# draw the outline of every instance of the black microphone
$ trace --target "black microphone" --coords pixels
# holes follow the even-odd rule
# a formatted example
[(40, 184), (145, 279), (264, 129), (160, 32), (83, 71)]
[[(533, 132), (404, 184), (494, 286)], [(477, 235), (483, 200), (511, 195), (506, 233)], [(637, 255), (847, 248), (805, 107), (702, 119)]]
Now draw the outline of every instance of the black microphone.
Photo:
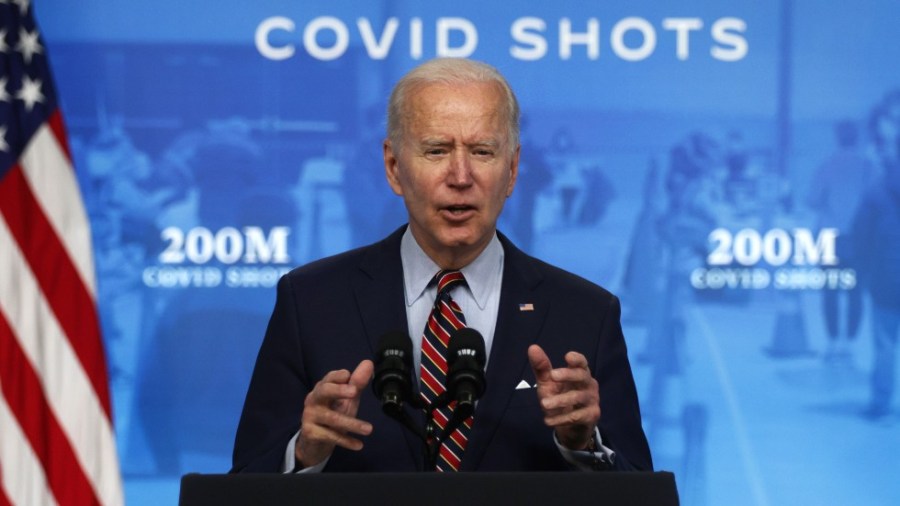
[(484, 339), (478, 331), (471, 328), (465, 327), (457, 330), (450, 337), (448, 348), (448, 360), (447, 389), (449, 397), (457, 402), (454, 414), (464, 419), (471, 415), (474, 411), (474, 404), (484, 393), (486, 385), (484, 371), (486, 359)]
[(416, 422), (404, 408), (404, 403), (408, 402), (416, 408), (423, 407), (417, 395), (412, 393), (412, 382), (410, 373), (413, 369), (412, 350), (412, 343), (408, 335), (401, 331), (393, 331), (382, 335), (380, 339), (375, 362), (375, 371), (372, 385), (376, 397), (381, 400), (383, 412), (400, 423), (425, 442), (426, 435), (422, 427), (417, 426)]
[(389, 414), (399, 414), (402, 410), (403, 402), (411, 400), (412, 394), (412, 384), (410, 373), (413, 368), (411, 340), (406, 333), (399, 331), (392, 331), (381, 336), (376, 356), (374, 377), (372, 386), (376, 397), (381, 400), (383, 410)]

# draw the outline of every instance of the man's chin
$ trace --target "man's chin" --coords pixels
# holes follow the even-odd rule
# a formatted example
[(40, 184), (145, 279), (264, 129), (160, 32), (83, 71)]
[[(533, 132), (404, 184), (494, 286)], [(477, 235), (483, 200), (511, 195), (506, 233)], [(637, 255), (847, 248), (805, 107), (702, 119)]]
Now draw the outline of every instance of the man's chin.
[(490, 240), (490, 233), (470, 223), (463, 226), (448, 226), (444, 224), (433, 229), (434, 233), (426, 234), (420, 238), (425, 240), (426, 244), (419, 243), (427, 251), (434, 255), (448, 255), (455, 258), (462, 258), (477, 255)]
[(480, 230), (473, 230), (469, 228), (459, 228), (446, 231), (440, 237), (440, 241), (443, 246), (449, 249), (456, 250), (464, 250), (476, 248), (481, 248), (488, 243), (490, 239), (490, 235)]

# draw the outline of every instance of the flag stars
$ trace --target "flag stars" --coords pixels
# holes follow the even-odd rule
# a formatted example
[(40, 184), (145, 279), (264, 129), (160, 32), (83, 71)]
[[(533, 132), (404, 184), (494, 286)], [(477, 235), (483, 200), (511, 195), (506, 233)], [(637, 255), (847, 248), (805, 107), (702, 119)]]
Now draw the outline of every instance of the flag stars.
[[(6, 38), (8, 33), (7, 29), (3, 28), (5, 29), (0, 30), (0, 53), (6, 53), (9, 51), (9, 47), (6, 41)], [(2, 3), (2, 0), (0, 0), (0, 3)]]
[(40, 79), (33, 80), (28, 76), (24, 76), (21, 89), (17, 92), (16, 97), (24, 102), (26, 110), (30, 113), (34, 106), (37, 102), (44, 102), (45, 98), (41, 91), (42, 83)]
[(5, 152), (3, 153), (9, 152), (9, 146), (6, 140), (7, 126), (0, 126), (0, 152)]
[(16, 47), (17, 51), (21, 52), (26, 63), (27, 64), (31, 64), (32, 57), (36, 54), (42, 53), (42, 47), (39, 41), (39, 34), (36, 28), (33, 32), (29, 32), (21, 27), (19, 35), (19, 42)]

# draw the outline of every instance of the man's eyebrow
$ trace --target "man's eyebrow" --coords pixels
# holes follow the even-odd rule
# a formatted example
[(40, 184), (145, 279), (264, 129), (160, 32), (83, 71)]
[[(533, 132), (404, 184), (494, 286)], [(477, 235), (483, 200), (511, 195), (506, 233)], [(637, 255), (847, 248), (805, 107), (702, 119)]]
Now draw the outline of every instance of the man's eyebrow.
[(442, 146), (446, 146), (452, 144), (452, 141), (446, 139), (440, 138), (428, 138), (420, 140), (420, 144), (425, 147)]
[[(420, 141), (420, 145), (424, 147), (445, 147), (455, 144), (453, 140), (442, 138), (427, 138)], [(491, 139), (484, 139), (465, 143), (464, 144), (467, 148), (478, 147), (485, 147), (494, 149), (498, 149), (502, 144), (497, 140)]]
[(496, 140), (490, 139), (488, 140), (480, 140), (469, 143), (466, 143), (466, 146), (471, 147), (486, 147), (496, 149), (500, 147), (500, 142)]

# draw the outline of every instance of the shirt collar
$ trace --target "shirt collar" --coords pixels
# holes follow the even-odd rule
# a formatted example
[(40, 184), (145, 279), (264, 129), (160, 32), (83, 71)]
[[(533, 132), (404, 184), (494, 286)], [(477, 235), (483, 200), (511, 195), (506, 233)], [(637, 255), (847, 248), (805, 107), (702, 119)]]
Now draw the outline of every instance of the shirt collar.
[[(487, 303), (491, 289), (501, 279), (504, 254), (503, 248), (495, 232), (488, 245), (474, 261), (460, 269), (465, 277), (467, 286), (479, 308), (484, 309)], [(420, 247), (413, 236), (408, 226), (401, 240), (401, 257), (403, 269), (406, 302), (408, 306), (412, 306), (414, 302), (425, 294), (429, 283), (440, 268)]]

